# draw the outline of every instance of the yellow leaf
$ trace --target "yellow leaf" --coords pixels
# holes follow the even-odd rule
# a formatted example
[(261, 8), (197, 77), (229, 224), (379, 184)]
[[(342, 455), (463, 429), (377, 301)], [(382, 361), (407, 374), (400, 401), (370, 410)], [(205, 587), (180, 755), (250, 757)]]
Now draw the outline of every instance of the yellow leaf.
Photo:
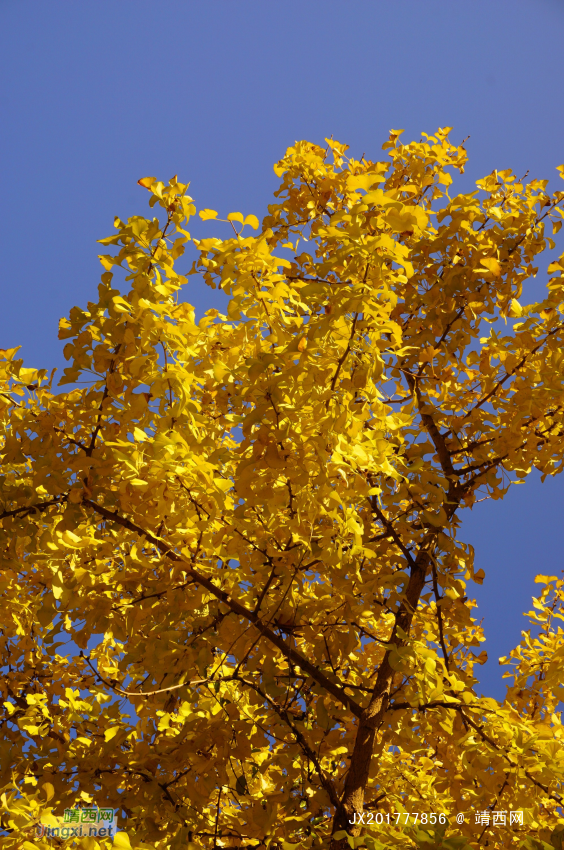
[(204, 209), (199, 212), (199, 215), (202, 220), (206, 220), (213, 219), (217, 218), (218, 213), (216, 211), (209, 209)]
[(229, 373), (229, 369), (224, 363), (220, 361), (215, 361), (213, 368), (214, 376), (218, 381), (222, 381), (225, 375)]
[(250, 215), (246, 216), (244, 221), (244, 225), (248, 225), (254, 229), (257, 230), (259, 227), (259, 222), (258, 218), (254, 215)]
[(350, 191), (355, 191), (361, 189), (367, 191), (376, 183), (380, 183), (385, 181), (385, 177), (379, 174), (369, 172), (358, 175), (349, 175), (347, 178), (347, 189)]
[(67, 544), (72, 545), (77, 545), (81, 543), (82, 538), (70, 530), (65, 530), (63, 533), (62, 538)]
[(323, 698), (318, 698), (317, 703), (316, 710), (317, 720), (321, 728), (325, 730), (328, 730), (330, 726), (330, 720)]
[(132, 309), (132, 305), (128, 302), (121, 296), (114, 296), (112, 300), (113, 301), (114, 309), (119, 312), (130, 312)]
[(110, 741), (117, 735), (120, 730), (120, 727), (116, 725), (109, 728), (104, 731), (104, 737), (106, 742)]
[(54, 787), (50, 782), (46, 782), (41, 786), (45, 794), (46, 800), (48, 802), (54, 797), (55, 791)]
[(496, 277), (498, 277), (501, 275), (502, 271), (500, 264), (496, 258), (491, 257), (489, 258), (484, 258), (481, 260), (482, 266), (483, 266)]
[(510, 305), (509, 316), (514, 317), (521, 317), (523, 314), (523, 308), (516, 299), (511, 299)]
[(244, 223), (244, 218), (241, 212), (233, 212), (228, 214), (227, 219), (229, 221), (233, 221), (238, 222), (242, 224)]
[(414, 232), (419, 233), (426, 227), (428, 220), (427, 214), (419, 206), (404, 206), (398, 210), (395, 205), (385, 213), (385, 220), (394, 232)]
[(0, 349), (0, 359), (4, 360), (4, 359), (9, 361), (12, 360), (16, 353), (20, 350), (21, 346), (19, 346), (9, 349)]
[(276, 469), (280, 469), (285, 466), (284, 462), (280, 456), (277, 449), (276, 445), (273, 443), (269, 443), (267, 446), (264, 457), (269, 467)]
[(145, 177), (138, 180), (138, 184), (144, 187), (145, 188), (150, 189), (153, 184), (156, 180), (156, 177)]
[(112, 258), (106, 255), (99, 255), (98, 257), (103, 267), (108, 271), (112, 269), (114, 264)]

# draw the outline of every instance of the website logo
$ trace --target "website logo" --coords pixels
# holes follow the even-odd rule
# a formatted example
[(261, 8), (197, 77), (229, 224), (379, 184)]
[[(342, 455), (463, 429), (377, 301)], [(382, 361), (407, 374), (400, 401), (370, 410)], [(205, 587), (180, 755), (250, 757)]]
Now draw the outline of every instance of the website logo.
[(79, 808), (65, 809), (63, 818), (52, 815), (48, 815), (48, 822), (37, 824), (37, 837), (55, 837), (63, 839), (77, 837), (113, 837), (118, 831), (117, 810), (109, 808), (88, 807), (90, 808)]

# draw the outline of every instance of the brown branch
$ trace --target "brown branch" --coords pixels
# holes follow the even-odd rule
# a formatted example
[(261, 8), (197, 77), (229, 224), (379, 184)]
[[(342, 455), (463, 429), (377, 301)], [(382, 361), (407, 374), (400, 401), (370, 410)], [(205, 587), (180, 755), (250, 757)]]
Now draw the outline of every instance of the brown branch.
[(276, 565), (274, 564), (271, 571), (269, 576), (263, 588), (259, 594), (254, 610), (254, 614), (258, 614), (259, 611), (265, 596), (275, 576), (276, 570)]
[[(471, 453), (474, 449), (490, 443), (495, 441), (496, 437), (492, 437), (484, 440), (476, 440), (461, 447), (462, 448), (449, 450), (450, 455), (454, 457), (459, 454)], [(448, 433), (450, 432), (446, 432), (445, 437)]]
[[(410, 576), (401, 602), (395, 614), (395, 620), (388, 648), (379, 666), (371, 700), (359, 719), (359, 724), (345, 784), (344, 792), (334, 816), (332, 828), (333, 833), (343, 830), (349, 834), (357, 834), (358, 827), (351, 828), (349, 824), (351, 814), (362, 811), (364, 804), (364, 794), (369, 775), (376, 734), (388, 708), (394, 673), (390, 660), (392, 650), (403, 645), (406, 639), (400, 635), (408, 635), (415, 610), (424, 587), (432, 549), (438, 529), (428, 534), (410, 568)], [(333, 841), (335, 847), (340, 845)]]
[(227, 681), (232, 681), (234, 677), (230, 676), (225, 677), (197, 679), (153, 690), (147, 692), (141, 691), (129, 691), (122, 688), (113, 681), (105, 679), (96, 669), (92, 664), (90, 660), (90, 656), (87, 656), (81, 651), (79, 655), (85, 660), (97, 678), (105, 685), (115, 692), (128, 697), (142, 696), (145, 697), (152, 696), (185, 687), (192, 687), (212, 682)]
[(374, 496), (369, 501), (372, 509), (386, 530), (387, 532), (387, 537), (391, 537), (394, 541), (408, 562), (409, 566), (413, 566), (415, 562), (411, 554), (402, 542), (394, 528), (392, 523), (388, 520), (380, 509)]
[(62, 435), (66, 440), (75, 445), (79, 448), (85, 451), (88, 450), (84, 443), (69, 436), (63, 429), (54, 426), (54, 431)]
[(473, 412), (479, 408), (491, 398), (495, 395), (498, 389), (524, 365), (528, 358), (534, 354), (545, 344), (549, 337), (558, 331), (564, 329), (564, 325), (557, 325), (547, 333), (545, 338), (536, 346), (529, 351), (525, 353), (517, 365), (494, 385), (491, 391), (481, 398), (474, 407), (469, 410), (462, 419), (462, 421), (470, 416)]
[(444, 637), (442, 610), (440, 604), (443, 597), (440, 596), (438, 587), (436, 563), (434, 557), (431, 558), (432, 568), (432, 573), (433, 587), (436, 604), (439, 638), (440, 643), (443, 654), (444, 661), (447, 672), (450, 673), (449, 666), (449, 658), (446, 647)]
[(22, 513), (26, 515), (34, 511), (41, 512), (55, 505), (59, 505), (67, 501), (68, 496), (66, 494), (55, 498), (46, 502), (40, 503), (34, 505), (26, 506), (2, 512), (0, 515), (0, 520), (11, 516), (15, 516)]
[[(456, 702), (444, 701), (439, 700), (414, 706), (406, 702), (400, 703), (398, 702), (390, 703), (388, 707), (387, 711), (403, 710), (410, 709), (414, 711), (424, 711), (433, 708), (444, 708), (456, 710), (459, 710), (461, 704)], [(473, 707), (480, 708), (479, 704), (475, 706), (471, 705), (465, 705), (466, 708), (471, 708)]]
[(442, 470), (446, 477), (451, 480), (456, 476), (456, 472), (452, 463), (451, 457), (447, 447), (445, 437), (438, 428), (432, 415), (428, 409), (431, 405), (423, 401), (418, 381), (412, 374), (406, 373), (408, 383), (411, 391), (415, 394), (420, 415), (422, 422), (432, 441), (437, 453)]
[[(395, 620), (388, 648), (379, 666), (371, 700), (359, 719), (359, 724), (342, 799), (333, 819), (332, 832), (344, 831), (351, 835), (350, 815), (363, 810), (365, 790), (368, 780), (376, 735), (388, 707), (394, 674), (390, 659), (393, 648), (404, 646), (409, 634), (413, 617), (426, 581), (427, 572), (432, 559), (437, 536), (445, 525), (428, 532), (421, 545), (417, 557), (410, 562), (410, 576), (401, 602), (395, 614)], [(445, 439), (438, 429), (430, 413), (421, 413), (425, 425), (434, 443), (444, 471), (449, 481), (445, 508), (448, 524), (459, 504), (464, 491), (457, 482), (450, 456), (447, 451)], [(416, 377), (410, 375), (411, 391), (417, 393), (418, 403), (422, 408)], [(358, 827), (354, 827), (351, 834), (357, 834)], [(340, 846), (338, 842), (332, 841), (332, 847)]]
[(349, 279), (345, 281), (332, 281), (324, 278), (316, 277), (310, 277), (310, 278), (298, 275), (286, 278), (290, 281), (298, 280), (307, 283), (314, 283), (316, 282), (325, 283), (331, 286), (340, 285), (350, 285), (352, 281)]
[[(508, 456), (508, 454), (505, 455), (500, 457), (485, 461), (479, 464), (470, 465), (459, 470), (457, 470), (457, 475), (461, 476), (475, 471), (480, 470), (479, 477), (497, 466), (505, 460)], [(521, 448), (526, 444), (524, 443), (518, 448)], [(476, 476), (471, 480), (475, 480)]]
[(221, 602), (228, 606), (231, 612), (245, 619), (258, 629), (267, 640), (279, 649), (284, 656), (310, 675), (322, 687), (356, 716), (360, 717), (362, 713), (361, 706), (341, 687), (335, 684), (302, 654), (269, 628), (256, 613), (248, 609), (229, 594), (214, 584), (212, 580), (203, 575), (190, 564), (178, 556), (165, 541), (156, 537), (150, 532), (138, 526), (127, 518), (120, 516), (117, 512), (113, 512), (90, 500), (84, 498), (83, 505), (89, 507), (105, 519), (116, 523), (138, 535), (143, 536), (151, 543), (166, 557), (175, 563), (182, 564), (186, 572), (196, 583), (205, 588)]
[(461, 714), (469, 725), (476, 731), (484, 741), (490, 744), (496, 751), (500, 752), (513, 768), (522, 769), (525, 776), (535, 785), (539, 788), (553, 800), (561, 806), (564, 799), (558, 794), (554, 794), (549, 791), (547, 787), (534, 778), (525, 768), (519, 768), (518, 763), (513, 762), (507, 753), (475, 723), (467, 716), (461, 708), (458, 708)]
[(353, 321), (349, 340), (344, 352), (338, 361), (336, 371), (331, 382), (330, 388), (332, 392), (334, 391), (337, 379), (341, 369), (350, 351), (356, 331), (356, 326), (358, 319), (359, 313), (355, 313)]
[[(465, 309), (464, 303), (455, 314), (453, 318), (448, 322), (441, 336), (433, 347), (436, 349), (443, 344), (450, 330), (454, 324), (463, 314)], [(425, 368), (429, 363), (425, 362), (420, 364), (417, 374), (418, 378), (422, 375)]]
[(99, 407), (99, 411), (95, 427), (92, 433), (89, 446), (86, 448), (86, 452), (87, 456), (91, 456), (95, 447), (97, 437), (99, 432), (101, 428), (101, 423), (104, 403), (108, 396), (108, 389), (106, 384), (103, 394)]
[(322, 785), (324, 789), (327, 793), (332, 803), (336, 808), (339, 804), (339, 799), (335, 787), (329, 777), (325, 775), (318, 758), (307, 742), (304, 736), (292, 721), (287, 711), (280, 706), (264, 691), (252, 682), (246, 680), (239, 676), (237, 679), (242, 683), (255, 690), (271, 707), (286, 724), (291, 730), (304, 753), (313, 763)]
[(222, 789), (221, 785), (218, 790), (217, 808), (215, 821), (214, 832), (213, 846), (213, 850), (217, 850), (218, 846), (217, 844), (218, 834), (218, 828), (220, 812), (220, 804)]

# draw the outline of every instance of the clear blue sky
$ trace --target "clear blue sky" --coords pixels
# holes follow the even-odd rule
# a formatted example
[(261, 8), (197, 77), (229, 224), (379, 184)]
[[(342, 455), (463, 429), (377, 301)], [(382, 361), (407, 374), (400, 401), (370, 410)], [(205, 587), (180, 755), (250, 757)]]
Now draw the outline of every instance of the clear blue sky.
[[(111, 233), (114, 214), (123, 217), (145, 210), (146, 194), (135, 182), (146, 175), (187, 180), (200, 207), (262, 215), (276, 182), (271, 166), (291, 143), (303, 137), (320, 144), (327, 135), (349, 144), (355, 154), (376, 157), (390, 128), (404, 128), (409, 139), (444, 125), (453, 126), (452, 140), (468, 137), (469, 168), (455, 188), (467, 192), (475, 180), (499, 167), (556, 181), (555, 166), (564, 162), (564, 87), (563, 82), (564, 0), (346, 0), (285, 0), (276, 3), (265, 0), (119, 0), (0, 0), (0, 145), (2, 240), (0, 347), (21, 346), (27, 366), (62, 366), (62, 344), (56, 340), (58, 318), (95, 296), (99, 273), (96, 239)], [(490, 660), (481, 673), (485, 692), (502, 694), (497, 657), (516, 643), (524, 623), (521, 612), (530, 607), (535, 572), (554, 574), (562, 569), (564, 479), (516, 487), (503, 503), (480, 504), (466, 521), (461, 535), (476, 547), (477, 566), (486, 570), (486, 582), (477, 592), (487, 633)], [(195, 286), (189, 297), (199, 313), (212, 305), (212, 291)]]

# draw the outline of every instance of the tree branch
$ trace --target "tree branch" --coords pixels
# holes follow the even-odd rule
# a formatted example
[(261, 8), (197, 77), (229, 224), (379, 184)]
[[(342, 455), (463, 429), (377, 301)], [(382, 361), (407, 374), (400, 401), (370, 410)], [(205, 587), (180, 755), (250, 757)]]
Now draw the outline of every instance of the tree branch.
[(278, 648), (284, 656), (310, 675), (322, 687), (356, 716), (360, 717), (362, 713), (361, 706), (341, 687), (333, 682), (295, 648), (287, 644), (285, 640), (277, 635), (264, 623), (256, 613), (248, 609), (219, 587), (176, 554), (165, 541), (156, 537), (152, 534), (116, 512), (111, 511), (88, 499), (84, 499), (83, 504), (89, 507), (105, 519), (114, 522), (131, 531), (144, 537), (150, 542), (168, 559), (183, 566), (185, 571), (196, 583), (205, 588), (234, 613), (250, 622), (271, 643)]
[(313, 763), (322, 785), (324, 789), (327, 793), (332, 803), (335, 807), (339, 806), (339, 799), (334, 785), (330, 778), (325, 775), (318, 758), (307, 742), (303, 735), (290, 718), (288, 712), (280, 706), (267, 694), (259, 687), (253, 683), (237, 675), (236, 679), (256, 691), (271, 707), (288, 726), (291, 730), (304, 753)]
[(0, 514), (0, 520), (11, 516), (15, 516), (22, 513), (26, 515), (33, 512), (41, 512), (53, 506), (62, 504), (67, 501), (68, 496), (65, 494), (49, 501), (5, 511)]
[[(481, 738), (492, 746), (496, 751), (500, 752), (513, 768), (519, 769), (519, 765), (511, 760), (507, 753), (475, 723), (468, 717), (461, 708), (457, 708), (468, 724), (479, 734)], [(551, 793), (548, 788), (533, 777), (525, 768), (521, 768), (525, 776), (559, 805), (562, 805), (563, 799), (560, 795)]]
[(359, 313), (355, 313), (353, 321), (349, 340), (344, 352), (338, 361), (336, 370), (331, 382), (330, 388), (333, 393), (335, 387), (341, 368), (345, 361), (350, 351), (355, 334)]

